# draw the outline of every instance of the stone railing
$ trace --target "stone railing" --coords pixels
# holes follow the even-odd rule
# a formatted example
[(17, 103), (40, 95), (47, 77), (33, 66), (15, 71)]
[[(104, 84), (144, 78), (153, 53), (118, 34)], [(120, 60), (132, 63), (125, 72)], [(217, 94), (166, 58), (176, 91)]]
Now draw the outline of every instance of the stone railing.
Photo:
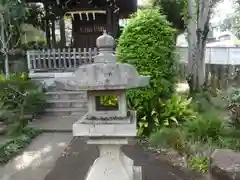
[(68, 71), (73, 71), (78, 67), (83, 64), (86, 64), (93, 63), (93, 57), (98, 54), (97, 53), (97, 48), (90, 49), (82, 48), (84, 49), (76, 48), (65, 48), (61, 49), (51, 49), (35, 50), (31, 50), (27, 51), (28, 66), (29, 72), (37, 72)]

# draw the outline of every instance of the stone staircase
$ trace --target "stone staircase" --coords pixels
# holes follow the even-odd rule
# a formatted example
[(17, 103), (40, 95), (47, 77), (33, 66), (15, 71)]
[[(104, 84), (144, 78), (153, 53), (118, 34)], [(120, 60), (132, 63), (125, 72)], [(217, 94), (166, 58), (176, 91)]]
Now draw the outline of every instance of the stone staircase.
[(46, 94), (47, 102), (47, 107), (44, 113), (38, 115), (33, 121), (29, 123), (29, 126), (39, 130), (47, 131), (72, 132), (72, 125), (84, 115), (87, 111), (87, 95), (86, 91), (70, 91), (58, 86), (59, 85), (55, 82), (55, 78), (68, 77), (73, 73), (69, 73), (63, 72), (65, 73), (39, 73), (31, 74), (31, 79), (35, 82), (44, 86), (47, 90)]
[(71, 91), (49, 90), (46, 94), (48, 106), (43, 114), (38, 115), (33, 121), (29, 123), (29, 127), (31, 127), (37, 129), (42, 130), (45, 132), (72, 132), (72, 125), (84, 115), (87, 111), (87, 96), (85, 91)]
[(57, 91), (52, 91), (46, 92), (48, 106), (45, 110), (45, 115), (52, 116), (73, 116), (80, 117), (86, 113), (87, 111), (87, 96), (85, 91), (61, 91), (55, 90)]

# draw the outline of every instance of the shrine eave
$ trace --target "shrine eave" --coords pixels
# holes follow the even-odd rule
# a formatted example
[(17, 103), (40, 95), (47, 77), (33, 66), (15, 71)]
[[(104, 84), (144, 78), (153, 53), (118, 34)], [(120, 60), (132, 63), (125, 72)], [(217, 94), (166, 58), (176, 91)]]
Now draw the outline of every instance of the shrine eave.
[[(130, 0), (126, 1), (122, 0), (115, 0), (116, 7), (117, 6), (120, 10), (120, 14), (129, 14), (135, 12), (136, 12), (137, 8), (137, 1), (139, 0)], [(50, 4), (54, 4), (63, 5), (67, 4), (71, 2), (77, 2), (73, 0), (72, 1), (66, 0), (26, 0), (27, 3), (37, 3)], [(79, 9), (86, 8), (86, 2), (83, 2), (83, 4), (80, 3), (79, 6), (75, 6), (73, 7)], [(64, 8), (65, 9), (68, 7)], [(87, 0), (83, 0), (85, 1)], [(72, 6), (71, 8), (73, 8)]]

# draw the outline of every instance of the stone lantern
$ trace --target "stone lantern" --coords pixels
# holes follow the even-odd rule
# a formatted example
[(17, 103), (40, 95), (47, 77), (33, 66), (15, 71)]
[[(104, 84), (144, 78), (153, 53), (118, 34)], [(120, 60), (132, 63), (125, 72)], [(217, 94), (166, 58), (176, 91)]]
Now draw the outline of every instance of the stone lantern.
[(133, 160), (122, 153), (121, 149), (121, 145), (128, 144), (128, 138), (137, 136), (136, 112), (127, 109), (126, 89), (146, 86), (149, 82), (149, 77), (144, 76), (140, 76), (134, 67), (128, 64), (118, 64), (114, 52), (115, 40), (105, 32), (97, 39), (96, 43), (100, 53), (95, 58), (93, 64), (88, 64), (80, 66), (73, 74), (73, 77), (60, 80), (68, 89), (77, 90), (75, 89), (87, 91), (88, 103), (88, 112), (79, 120), (73, 124), (73, 135), (79, 137), (89, 137), (87, 144), (97, 144), (101, 153), (89, 170), (88, 174), (86, 176), (86, 180), (141, 180), (142, 176), (141, 167), (137, 167), (133, 165)]

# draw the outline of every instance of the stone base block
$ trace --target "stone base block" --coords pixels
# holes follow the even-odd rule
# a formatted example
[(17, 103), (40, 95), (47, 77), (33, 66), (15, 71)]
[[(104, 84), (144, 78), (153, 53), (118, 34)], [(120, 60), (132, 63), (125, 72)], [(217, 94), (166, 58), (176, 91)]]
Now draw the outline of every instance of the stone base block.
[[(105, 141), (103, 140), (89, 140), (88, 143), (95, 144), (97, 143), (100, 151), (100, 155), (95, 161), (89, 170), (89, 171), (86, 176), (86, 180), (97, 180), (95, 179), (102, 180), (142, 180), (142, 171), (141, 167), (132, 165), (134, 164), (133, 160), (125, 155), (121, 150), (121, 144), (125, 144), (127, 143), (127, 139), (106, 139)], [(110, 144), (101, 144), (106, 142)]]
[(82, 124), (81, 121), (77, 121), (77, 122), (73, 124), (73, 136), (80, 136), (99, 137), (105, 136), (110, 137), (135, 137), (137, 133), (136, 123), (126, 124)]
[(142, 167), (140, 166), (134, 166), (133, 169), (134, 176), (134, 180), (142, 180)]

